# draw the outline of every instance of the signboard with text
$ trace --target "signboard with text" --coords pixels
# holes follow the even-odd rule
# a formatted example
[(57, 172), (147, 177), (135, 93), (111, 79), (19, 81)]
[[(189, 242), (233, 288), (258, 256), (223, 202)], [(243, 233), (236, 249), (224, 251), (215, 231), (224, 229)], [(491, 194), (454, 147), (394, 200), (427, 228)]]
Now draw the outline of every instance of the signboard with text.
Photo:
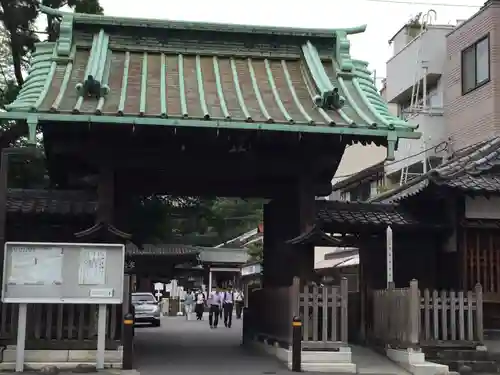
[(2, 303), (64, 303), (87, 304), (120, 304), (123, 300), (124, 262), (125, 254), (124, 245), (120, 244), (45, 243), (23, 242), (6, 242), (4, 250), (4, 262), (2, 282)]

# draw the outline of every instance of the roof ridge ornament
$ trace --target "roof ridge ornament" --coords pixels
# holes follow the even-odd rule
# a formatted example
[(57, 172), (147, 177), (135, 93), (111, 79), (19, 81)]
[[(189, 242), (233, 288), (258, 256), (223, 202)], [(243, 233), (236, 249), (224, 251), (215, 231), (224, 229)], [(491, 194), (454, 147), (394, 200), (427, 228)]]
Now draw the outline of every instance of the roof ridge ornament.
[(335, 110), (339, 109), (343, 107), (345, 103), (345, 98), (339, 94), (338, 88), (334, 87), (333, 90), (322, 91), (321, 95), (316, 95), (313, 100), (316, 106), (321, 108), (325, 110)]
[(354, 65), (351, 58), (350, 53), (350, 42), (347, 36), (356, 34), (364, 32), (366, 30), (367, 24), (352, 28), (339, 29), (334, 32), (335, 40), (335, 57), (338, 62), (340, 70), (346, 72), (350, 72), (354, 69)]
[(89, 58), (85, 72), (85, 81), (77, 84), (76, 89), (80, 97), (92, 97), (99, 98), (104, 97), (109, 93), (110, 89), (108, 85), (103, 83), (106, 67), (106, 63), (108, 59), (109, 49), (109, 35), (105, 34), (102, 28), (99, 33), (94, 36)]

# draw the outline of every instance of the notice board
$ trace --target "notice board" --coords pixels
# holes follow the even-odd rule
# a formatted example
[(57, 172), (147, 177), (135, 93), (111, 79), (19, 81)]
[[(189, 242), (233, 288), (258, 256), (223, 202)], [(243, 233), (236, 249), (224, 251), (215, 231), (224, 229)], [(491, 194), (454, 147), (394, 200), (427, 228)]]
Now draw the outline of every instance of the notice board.
[(2, 303), (63, 303), (86, 304), (121, 304), (123, 300), (124, 268), (125, 249), (123, 244), (46, 243), (24, 242), (6, 242), (4, 250), (4, 262), (2, 284)]

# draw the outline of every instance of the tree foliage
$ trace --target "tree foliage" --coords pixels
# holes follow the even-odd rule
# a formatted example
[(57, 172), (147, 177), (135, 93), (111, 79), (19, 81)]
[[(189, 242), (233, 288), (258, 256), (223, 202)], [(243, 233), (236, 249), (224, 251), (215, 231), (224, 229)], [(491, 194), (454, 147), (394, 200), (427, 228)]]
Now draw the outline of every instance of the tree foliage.
[(260, 241), (259, 242), (255, 242), (248, 245), (248, 252), (251, 261), (262, 261), (263, 259), (263, 243), (264, 242)]

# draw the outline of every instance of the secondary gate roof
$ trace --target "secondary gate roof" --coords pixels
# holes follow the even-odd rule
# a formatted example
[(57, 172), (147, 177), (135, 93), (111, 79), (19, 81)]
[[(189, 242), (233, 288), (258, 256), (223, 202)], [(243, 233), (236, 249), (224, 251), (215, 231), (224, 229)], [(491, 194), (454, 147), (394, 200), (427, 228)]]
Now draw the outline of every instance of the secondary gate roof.
[(232, 128), (380, 136), (395, 141), (399, 138), (419, 138), (413, 126), (391, 114), (377, 90), (366, 62), (351, 58), (349, 35), (363, 32), (365, 27), (325, 30), (263, 27), (118, 18), (95, 15), (65, 13), (41, 6), (42, 12), (62, 17), (59, 39), (54, 43), (38, 43), (27, 80), (16, 100), (2, 117), (27, 118), (34, 124), (39, 120), (49, 120), (108, 123)]

